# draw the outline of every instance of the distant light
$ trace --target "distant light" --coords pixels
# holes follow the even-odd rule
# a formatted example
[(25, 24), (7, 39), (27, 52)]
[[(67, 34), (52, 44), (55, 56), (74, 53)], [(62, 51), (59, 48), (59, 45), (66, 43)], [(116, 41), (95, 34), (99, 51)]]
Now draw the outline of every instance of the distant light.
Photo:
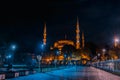
[(104, 52), (107, 50), (105, 49), (101, 50)]
[(100, 56), (100, 53), (98, 53), (98, 56)]
[(12, 45), (11, 47), (13, 51), (14, 50), (16, 49), (16, 45)]
[(44, 47), (44, 44), (41, 44), (41, 49), (45, 48)]
[(58, 54), (56, 55), (59, 55), (59, 51), (55, 52)]
[(45, 60), (48, 62), (51, 60), (47, 59)]
[(115, 38), (115, 42), (119, 42), (119, 39), (117, 38)]
[(44, 44), (42, 44), (41, 47), (44, 47)]
[(8, 59), (12, 57), (12, 55), (8, 55), (6, 58)]
[(66, 57), (66, 54), (64, 54), (64, 57)]
[(42, 57), (41, 55), (38, 55), (37, 58), (39, 61), (43, 58)]

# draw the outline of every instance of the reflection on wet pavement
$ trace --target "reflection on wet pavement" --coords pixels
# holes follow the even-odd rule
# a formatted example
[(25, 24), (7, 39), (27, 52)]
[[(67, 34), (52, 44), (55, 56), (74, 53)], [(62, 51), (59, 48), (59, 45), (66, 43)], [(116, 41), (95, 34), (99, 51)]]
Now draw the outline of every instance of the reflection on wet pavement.
[(80, 66), (78, 67), (74, 67), (61, 70), (52, 71), (52, 72), (43, 73), (39, 73), (32, 75), (21, 77), (15, 78), (10, 80), (120, 80), (120, 77), (104, 71), (102, 70), (97, 69), (92, 67), (84, 67)]

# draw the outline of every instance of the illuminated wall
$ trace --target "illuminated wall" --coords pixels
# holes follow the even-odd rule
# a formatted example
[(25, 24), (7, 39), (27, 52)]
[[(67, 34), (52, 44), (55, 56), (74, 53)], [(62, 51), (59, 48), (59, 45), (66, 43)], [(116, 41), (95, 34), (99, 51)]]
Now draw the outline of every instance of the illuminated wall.
[(63, 45), (70, 45), (75, 46), (73, 41), (69, 40), (60, 40), (54, 43), (54, 48), (58, 48), (59, 50), (63, 50), (61, 49), (65, 46)]

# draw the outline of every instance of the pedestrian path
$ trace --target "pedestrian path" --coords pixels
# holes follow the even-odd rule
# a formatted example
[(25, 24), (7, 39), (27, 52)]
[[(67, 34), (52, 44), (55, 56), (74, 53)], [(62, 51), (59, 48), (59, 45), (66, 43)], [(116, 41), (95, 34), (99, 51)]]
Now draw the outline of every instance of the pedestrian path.
[(54, 71), (43, 73), (37, 73), (32, 75), (20, 77), (12, 79), (9, 80), (120, 80), (120, 76), (117, 76), (110, 73), (106, 72), (102, 70), (97, 69), (92, 67), (85, 67), (79, 66), (81, 67), (75, 67), (59, 70)]

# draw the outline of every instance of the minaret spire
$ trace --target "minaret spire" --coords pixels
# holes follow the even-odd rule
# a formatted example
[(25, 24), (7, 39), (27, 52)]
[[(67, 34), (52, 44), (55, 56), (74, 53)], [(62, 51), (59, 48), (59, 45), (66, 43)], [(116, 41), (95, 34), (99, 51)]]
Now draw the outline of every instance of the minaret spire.
[(85, 43), (84, 32), (82, 32), (82, 48), (86, 47), (85, 46)]
[(76, 29), (76, 49), (80, 49), (80, 35), (79, 24), (79, 20), (77, 16), (77, 20)]
[(43, 44), (46, 45), (46, 35), (47, 37), (46, 28), (46, 23), (44, 23), (44, 28), (43, 39)]

